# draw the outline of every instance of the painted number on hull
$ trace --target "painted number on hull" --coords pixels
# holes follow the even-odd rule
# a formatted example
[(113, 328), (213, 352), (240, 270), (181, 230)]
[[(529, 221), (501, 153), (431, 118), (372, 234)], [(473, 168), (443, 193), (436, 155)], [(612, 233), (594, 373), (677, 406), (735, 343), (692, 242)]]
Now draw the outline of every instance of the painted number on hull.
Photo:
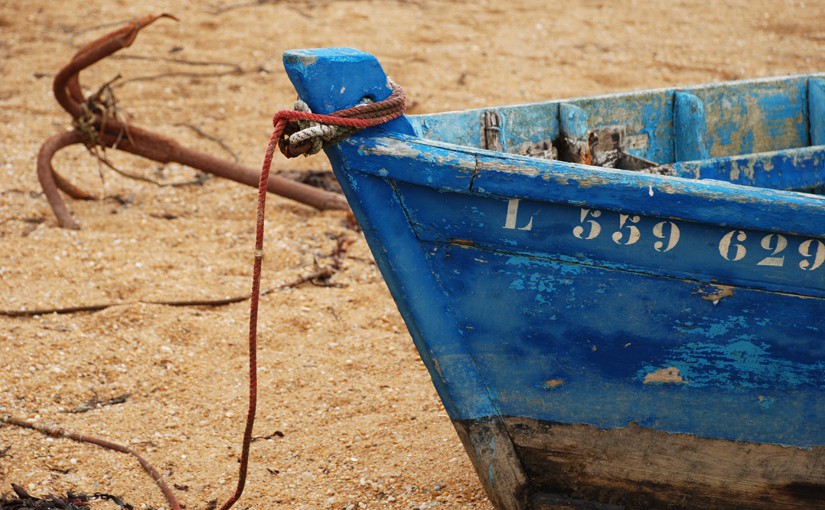
[[(784, 236), (779, 234), (767, 234), (762, 237), (759, 244), (763, 251), (759, 256), (758, 266), (779, 267), (785, 267), (785, 253), (789, 245), (788, 239)], [(738, 262), (748, 257), (748, 250), (744, 243), (748, 237), (747, 231), (739, 230), (733, 230), (724, 235), (719, 244), (719, 253), (726, 260), (733, 262)], [(800, 243), (797, 250), (802, 259), (798, 264), (799, 268), (806, 271), (812, 271), (817, 269), (825, 263), (825, 245), (822, 241), (815, 239), (808, 239)]]
[[(618, 229), (612, 233), (611, 238), (613, 242), (619, 245), (634, 245), (642, 239), (642, 233), (637, 224), (642, 220), (639, 215), (619, 214)], [(599, 219), (602, 215), (602, 211), (582, 208), (580, 212), (580, 225), (574, 227), (572, 233), (576, 238), (584, 240), (592, 240), (597, 238), (603, 229)], [(670, 221), (663, 221), (654, 225), (652, 229), (652, 235), (659, 240), (655, 242), (653, 246), (655, 250), (663, 253), (674, 249), (680, 240), (680, 231), (677, 225)]]
[(625, 214), (620, 214), (619, 223), (619, 230), (612, 234), (612, 239), (616, 244), (631, 245), (639, 241), (641, 235), (639, 229), (632, 224), (640, 222), (640, 216), (632, 216)]
[(811, 271), (820, 267), (825, 261), (825, 245), (819, 240), (810, 239), (801, 243), (799, 249), (799, 253), (805, 258), (799, 263), (799, 267), (804, 270)]
[[(724, 260), (737, 263), (749, 260), (757, 266), (782, 268), (787, 264), (786, 255), (791, 244), (787, 236), (773, 233), (763, 235), (751, 241), (759, 240), (759, 248), (747, 244), (749, 237), (758, 234), (739, 229), (735, 229), (724, 234), (718, 242), (718, 253)], [(586, 208), (580, 208), (579, 225), (573, 226), (572, 235), (579, 239), (588, 241), (597, 239), (613, 220), (608, 220), (601, 210)], [(615, 244), (625, 246), (633, 245), (644, 240), (648, 234), (641, 229), (642, 216), (619, 213), (615, 231), (610, 232), (610, 237)], [(809, 239), (801, 241), (796, 250), (802, 259), (796, 264), (800, 270), (813, 271), (825, 265), (825, 243), (818, 239)], [(654, 224), (649, 233), (656, 239), (653, 243), (653, 249), (658, 252), (665, 253), (675, 249), (680, 241), (681, 233), (679, 226), (674, 221), (662, 221)], [(508, 228), (516, 228), (514, 220), (510, 221), (508, 212)]]
[(746, 232), (739, 230), (735, 230), (726, 234), (719, 243), (719, 254), (726, 260), (736, 262), (743, 259), (747, 252), (746, 247), (742, 244), (747, 238)]
[[(602, 227), (596, 219), (601, 216), (601, 211), (581, 208), (580, 221), (582, 225), (574, 227), (573, 234), (576, 238), (589, 240), (594, 239), (599, 236)], [(589, 220), (588, 217), (594, 218)]]
[(673, 249), (679, 241), (680, 237), (680, 231), (678, 227), (674, 222), (668, 221), (662, 221), (653, 226), (653, 236), (666, 241), (658, 241), (654, 243), (654, 250), (662, 252), (667, 252)]

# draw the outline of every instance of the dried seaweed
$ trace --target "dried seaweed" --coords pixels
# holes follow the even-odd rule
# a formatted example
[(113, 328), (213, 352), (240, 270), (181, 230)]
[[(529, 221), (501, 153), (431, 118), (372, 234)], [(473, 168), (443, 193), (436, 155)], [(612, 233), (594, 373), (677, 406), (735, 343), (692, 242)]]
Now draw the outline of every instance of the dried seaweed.
[(89, 510), (91, 501), (109, 501), (126, 510), (133, 510), (133, 506), (116, 496), (104, 493), (95, 493), (91, 495), (69, 492), (63, 497), (50, 494), (40, 498), (32, 495), (19, 485), (11, 484), (13, 493), (0, 496), (0, 510)]

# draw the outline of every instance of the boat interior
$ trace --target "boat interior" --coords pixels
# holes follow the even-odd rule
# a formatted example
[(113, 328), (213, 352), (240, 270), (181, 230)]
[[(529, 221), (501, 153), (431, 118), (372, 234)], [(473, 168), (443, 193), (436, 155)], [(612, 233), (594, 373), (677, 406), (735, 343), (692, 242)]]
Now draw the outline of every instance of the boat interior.
[(762, 79), (635, 92), (415, 116), (408, 117), (418, 135), (424, 139), (487, 150), (594, 166), (696, 179), (714, 179), (742, 185), (823, 194), (825, 190), (825, 73)]

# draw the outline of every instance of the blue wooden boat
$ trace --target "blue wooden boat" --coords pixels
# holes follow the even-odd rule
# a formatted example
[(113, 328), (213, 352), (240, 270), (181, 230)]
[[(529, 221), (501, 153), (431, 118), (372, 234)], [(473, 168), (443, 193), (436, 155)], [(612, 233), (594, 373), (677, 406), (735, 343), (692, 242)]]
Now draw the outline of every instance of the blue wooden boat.
[[(600, 509), (825, 509), (825, 198), (816, 194), (825, 182), (825, 75), (817, 74), (687, 87), (399, 118), (381, 126), (363, 130), (325, 149), (435, 386), (494, 506), (500, 510), (567, 508)], [(328, 113), (389, 95), (387, 79), (375, 57), (352, 49), (290, 50), (283, 61), (299, 95), (316, 113)]]

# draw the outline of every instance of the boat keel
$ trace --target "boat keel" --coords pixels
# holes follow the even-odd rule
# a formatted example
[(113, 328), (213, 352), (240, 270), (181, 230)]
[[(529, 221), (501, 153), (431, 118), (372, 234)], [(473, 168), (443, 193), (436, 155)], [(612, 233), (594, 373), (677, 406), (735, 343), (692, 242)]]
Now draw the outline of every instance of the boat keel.
[[(516, 454), (528, 479), (521, 489), (520, 506), (502, 505), (491, 496), (498, 509), (560, 510), (573, 509), (606, 510), (626, 510), (660, 508), (691, 510), (730, 509), (764, 510), (773, 509), (825, 509), (825, 447), (806, 449), (773, 444), (744, 442), (702, 438), (688, 434), (673, 434), (632, 425), (623, 428), (603, 430), (589, 425), (571, 425), (510, 416), (501, 421), (514, 446)], [(470, 454), (488, 493), (500, 490), (509, 481), (489, 480), (485, 465), (479, 465), (473, 452), (482, 443), (488, 444), (496, 432), (491, 431), (491, 419), (453, 421)]]

